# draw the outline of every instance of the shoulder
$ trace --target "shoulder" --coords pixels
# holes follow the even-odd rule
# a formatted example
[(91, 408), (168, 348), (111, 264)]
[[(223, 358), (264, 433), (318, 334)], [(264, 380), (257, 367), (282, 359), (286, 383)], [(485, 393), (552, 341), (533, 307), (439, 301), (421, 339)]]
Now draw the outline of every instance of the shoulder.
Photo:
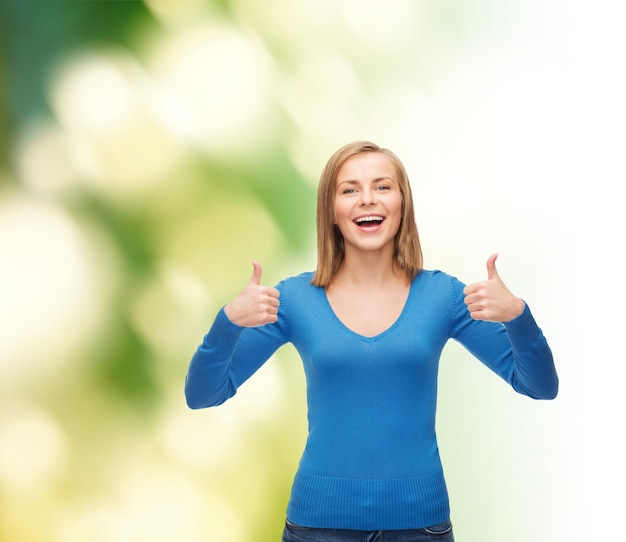
[(315, 288), (311, 283), (313, 276), (313, 271), (308, 271), (299, 274), (287, 277), (282, 280), (277, 284), (276, 288), (306, 288), (308, 287)]
[(428, 270), (425, 269), (415, 276), (412, 283), (412, 288), (419, 290), (431, 295), (442, 295), (458, 297), (466, 285), (453, 275), (438, 269)]
[(441, 271), (436, 269), (432, 270), (427, 269), (423, 269), (415, 276), (416, 277), (412, 280), (417, 281), (434, 280), (432, 279), (438, 280), (441, 276), (446, 274)]
[(443, 271), (436, 269), (430, 270), (424, 269), (413, 278), (413, 283), (445, 284), (448, 284), (455, 281), (460, 282), (457, 278)]
[(304, 314), (313, 317), (318, 311), (323, 309), (324, 291), (322, 288), (312, 285), (313, 272), (305, 272), (300, 274), (285, 278), (276, 285), (276, 289), (279, 291), (279, 301), (280, 299), (279, 311), (282, 316), (293, 325), (300, 320)]
[(309, 293), (317, 292), (319, 288), (311, 284), (313, 277), (313, 271), (309, 271), (287, 277), (280, 281), (276, 286), (276, 287), (282, 295), (292, 295), (303, 296)]

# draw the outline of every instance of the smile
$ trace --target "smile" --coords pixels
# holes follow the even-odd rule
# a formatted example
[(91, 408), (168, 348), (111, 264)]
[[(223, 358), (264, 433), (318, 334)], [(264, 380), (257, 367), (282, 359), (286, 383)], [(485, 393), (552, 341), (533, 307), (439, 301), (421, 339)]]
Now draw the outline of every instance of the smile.
[(367, 216), (357, 217), (354, 221), (355, 224), (360, 227), (366, 227), (379, 226), (385, 219), (385, 217), (378, 215), (371, 215)]

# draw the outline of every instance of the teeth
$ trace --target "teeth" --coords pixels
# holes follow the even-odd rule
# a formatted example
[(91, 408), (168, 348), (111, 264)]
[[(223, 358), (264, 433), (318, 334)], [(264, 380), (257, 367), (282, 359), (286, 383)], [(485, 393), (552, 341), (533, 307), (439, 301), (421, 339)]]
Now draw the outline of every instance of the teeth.
[(364, 222), (382, 221), (384, 218), (381, 216), (367, 216), (365, 217), (361, 217), (356, 219), (355, 222), (359, 223)]

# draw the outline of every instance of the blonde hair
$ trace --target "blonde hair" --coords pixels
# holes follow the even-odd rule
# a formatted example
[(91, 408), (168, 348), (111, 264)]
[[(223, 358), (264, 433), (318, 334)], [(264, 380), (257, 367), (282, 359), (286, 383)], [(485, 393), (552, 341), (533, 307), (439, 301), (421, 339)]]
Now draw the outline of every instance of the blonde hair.
[(345, 256), (344, 240), (334, 220), (334, 203), (336, 191), (336, 182), (338, 171), (347, 160), (361, 153), (376, 152), (385, 155), (392, 163), (396, 171), (397, 179), (402, 197), (402, 216), (398, 232), (395, 237), (394, 250), (394, 260), (399, 269), (404, 273), (409, 282), (422, 270), (423, 262), (422, 252), (417, 229), (412, 194), (407, 173), (402, 163), (394, 153), (368, 141), (356, 141), (343, 146), (331, 156), (323, 170), (319, 182), (317, 200), (317, 266), (312, 281), (313, 286), (327, 287), (338, 271)]

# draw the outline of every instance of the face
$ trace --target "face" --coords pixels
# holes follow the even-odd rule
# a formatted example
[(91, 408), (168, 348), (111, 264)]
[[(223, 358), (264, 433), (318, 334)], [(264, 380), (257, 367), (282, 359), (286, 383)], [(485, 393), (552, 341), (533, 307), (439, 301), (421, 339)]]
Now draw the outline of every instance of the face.
[(402, 214), (402, 196), (393, 164), (384, 154), (377, 152), (364, 152), (350, 158), (338, 169), (334, 202), (335, 221), (344, 239), (346, 255), (352, 250), (373, 251), (388, 249), (393, 255), (394, 241), (400, 225)]

